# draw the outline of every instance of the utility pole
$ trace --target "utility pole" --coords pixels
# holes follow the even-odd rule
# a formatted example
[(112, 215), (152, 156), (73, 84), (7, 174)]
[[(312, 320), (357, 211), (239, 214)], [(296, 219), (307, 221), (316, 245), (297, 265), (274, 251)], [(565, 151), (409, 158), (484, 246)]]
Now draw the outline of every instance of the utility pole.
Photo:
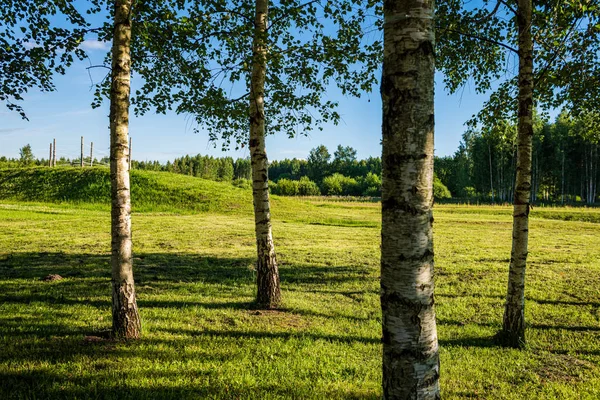
[(52, 153), (53, 147), (52, 143), (50, 143), (49, 150), (49, 155), (48, 166), (51, 167), (52, 167)]
[(91, 142), (90, 147), (90, 167), (94, 166), (93, 165), (93, 142)]
[(129, 147), (128, 158), (129, 170), (131, 170), (131, 164), (132, 160), (131, 156), (132, 140), (130, 136), (129, 138)]
[(84, 166), (84, 138), (85, 137), (81, 136), (81, 144), (80, 167), (83, 168)]
[(52, 167), (55, 167), (56, 165), (56, 140), (54, 137), (53, 142), (52, 160)]

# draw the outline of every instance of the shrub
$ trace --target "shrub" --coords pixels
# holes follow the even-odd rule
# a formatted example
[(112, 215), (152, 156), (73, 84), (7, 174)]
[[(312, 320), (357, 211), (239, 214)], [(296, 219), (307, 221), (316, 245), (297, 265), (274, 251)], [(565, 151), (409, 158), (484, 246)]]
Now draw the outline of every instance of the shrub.
[(298, 195), (303, 196), (318, 196), (322, 194), (317, 184), (309, 179), (309, 178), (303, 175), (298, 182)]
[(356, 179), (348, 177), (338, 173), (332, 175), (324, 178), (322, 185), (323, 192), (327, 195), (360, 195), (360, 186), (356, 180)]
[(474, 187), (470, 186), (468, 186), (463, 189), (464, 193), (464, 197), (470, 198), (478, 196), (477, 195), (477, 193)]
[(271, 186), (271, 191), (273, 194), (287, 196), (294, 196), (298, 195), (299, 191), (299, 182), (283, 178), (285, 179), (279, 179), (277, 183)]
[(450, 192), (448, 188), (443, 184), (437, 176), (434, 176), (433, 189), (434, 199), (438, 200), (443, 199), (447, 199), (452, 197)]
[(239, 178), (232, 181), (233, 186), (245, 189), (251, 189), (252, 187), (252, 181), (249, 179), (241, 178)]
[(361, 194), (364, 196), (378, 197), (381, 196), (381, 179), (379, 175), (369, 172), (364, 178), (360, 178), (359, 181), (361, 189)]
[(381, 197), (381, 187), (369, 187), (363, 191), (363, 195), (369, 197)]

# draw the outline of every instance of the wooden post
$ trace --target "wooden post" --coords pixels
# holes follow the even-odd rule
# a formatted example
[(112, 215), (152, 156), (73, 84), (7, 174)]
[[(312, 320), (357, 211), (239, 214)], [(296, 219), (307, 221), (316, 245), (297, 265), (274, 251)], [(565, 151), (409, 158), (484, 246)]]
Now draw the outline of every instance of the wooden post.
[(52, 167), (52, 153), (53, 147), (52, 143), (50, 143), (49, 150), (49, 155), (48, 166), (51, 167)]
[(52, 161), (52, 166), (55, 167), (56, 165), (56, 139), (53, 139), (53, 144)]
[(129, 138), (129, 145), (128, 158), (129, 170), (131, 170), (131, 164), (132, 160), (131, 156), (132, 140), (130, 136)]
[(80, 167), (83, 168), (84, 166), (84, 138), (85, 137), (81, 136), (81, 144), (80, 161)]
[(90, 147), (90, 167), (94, 166), (93, 165), (93, 142), (91, 142)]

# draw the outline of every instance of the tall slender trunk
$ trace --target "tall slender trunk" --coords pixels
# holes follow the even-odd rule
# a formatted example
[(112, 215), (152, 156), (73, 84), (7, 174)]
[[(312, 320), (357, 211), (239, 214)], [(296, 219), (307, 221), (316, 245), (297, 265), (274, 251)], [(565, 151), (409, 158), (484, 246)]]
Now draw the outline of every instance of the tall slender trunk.
[(528, 221), (530, 206), (532, 163), (533, 113), (533, 45), (531, 32), (532, 14), (532, 0), (518, 0), (517, 13), (519, 32), (518, 50), (519, 54), (519, 110), (516, 187), (514, 200), (512, 246), (511, 259), (509, 269), (508, 286), (502, 331), (500, 336), (504, 344), (511, 347), (521, 347), (525, 342), (525, 319), (524, 315), (525, 301), (524, 293), (525, 289), (525, 274), (528, 249)]
[(268, 6), (268, 0), (256, 0), (255, 27), (253, 45), (253, 62), (251, 79), (250, 102), (250, 130), (249, 145), (252, 169), (253, 189), (253, 197), (257, 251), (257, 294), (256, 301), (258, 306), (264, 308), (277, 308), (281, 302), (281, 297), (279, 275), (272, 232), (268, 183), (268, 162), (265, 145), (265, 123), (264, 90), (266, 70), (266, 58), (267, 54), (266, 45)]
[(110, 99), (110, 154), (111, 200), (112, 299), (113, 333), (116, 337), (131, 339), (140, 337), (141, 323), (136, 300), (132, 264), (130, 181), (128, 163), (129, 148), (128, 143), (130, 85), (130, 66), (131, 12), (132, 0), (116, 0), (114, 8), (114, 31), (112, 51), (112, 63)]
[(491, 146), (489, 142), (488, 143), (489, 165), (490, 178), (491, 198), (492, 203), (493, 203), (495, 198), (494, 193), (493, 178), (492, 159), (491, 150)]
[(563, 148), (562, 155), (562, 161), (561, 180), (561, 204), (564, 205), (565, 199), (565, 157), (564, 150)]
[(594, 146), (591, 142), (590, 145), (590, 169), (588, 181), (588, 191), (587, 195), (588, 199), (588, 204), (592, 204), (594, 201), (595, 194), (594, 193), (594, 185), (595, 181), (594, 170)]
[(593, 204), (595, 202), (596, 192), (596, 181), (598, 165), (597, 160), (597, 147), (596, 145), (592, 145), (592, 180), (591, 199)]
[(534, 204), (537, 200), (538, 183), (537, 164), (537, 160), (535, 152), (532, 151), (532, 164), (531, 185), (531, 193), (530, 202)]
[(383, 399), (439, 399), (439, 357), (434, 305), (434, 258), (432, 233), (434, 122), (434, 0), (392, 0), (384, 2), (384, 57), (381, 90), (383, 107), (382, 202), (381, 289), (383, 360)]
[(516, 177), (516, 150), (513, 150), (511, 157), (511, 170), (510, 189), (509, 198), (514, 198), (515, 185)]

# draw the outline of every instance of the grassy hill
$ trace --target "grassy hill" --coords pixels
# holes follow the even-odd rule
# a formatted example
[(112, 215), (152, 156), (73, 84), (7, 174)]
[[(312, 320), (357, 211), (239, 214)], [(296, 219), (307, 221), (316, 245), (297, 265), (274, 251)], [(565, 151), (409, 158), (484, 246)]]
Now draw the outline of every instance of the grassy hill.
[[(133, 170), (131, 174), (132, 205), (135, 211), (195, 212), (204, 211), (226, 212), (234, 210), (251, 213), (252, 209), (252, 196), (250, 190), (237, 188), (226, 182), (216, 182), (173, 173)], [(86, 168), (61, 167), (57, 168), (34, 168), (0, 169), (0, 200), (11, 200), (15, 201), (87, 204), (100, 208), (109, 207), (110, 201), (110, 179), (109, 170), (105, 168)]]

